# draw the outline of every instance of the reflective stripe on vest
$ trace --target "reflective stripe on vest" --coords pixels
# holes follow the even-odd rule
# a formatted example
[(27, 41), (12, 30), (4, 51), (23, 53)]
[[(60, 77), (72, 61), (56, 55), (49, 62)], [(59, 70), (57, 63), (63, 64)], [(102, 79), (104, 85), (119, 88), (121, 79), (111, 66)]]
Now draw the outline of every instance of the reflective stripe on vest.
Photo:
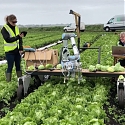
[(4, 46), (17, 46), (19, 44), (14, 44), (6, 43), (8, 44), (4, 44)]
[[(5, 50), (5, 52), (11, 51), (14, 50), (15, 48), (17, 48), (18, 45), (18, 48), (19, 48), (19, 40), (15, 41), (11, 43), (8, 43), (4, 40), (4, 50)], [(19, 30), (17, 26), (15, 26), (15, 33), (12, 30), (8, 25), (4, 25), (5, 29), (7, 30), (10, 36), (10, 37), (15, 37), (15, 36), (19, 35)], [(16, 33), (16, 34), (15, 34)]]
[(10, 36), (11, 38), (12, 36), (12, 35), (8, 25), (4, 25), (4, 26), (8, 32)]

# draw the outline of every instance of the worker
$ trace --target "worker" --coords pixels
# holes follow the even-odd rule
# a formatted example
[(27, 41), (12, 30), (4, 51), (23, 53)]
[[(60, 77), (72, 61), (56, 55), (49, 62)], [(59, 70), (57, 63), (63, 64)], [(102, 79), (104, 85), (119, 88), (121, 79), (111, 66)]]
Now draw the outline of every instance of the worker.
[(117, 46), (125, 46), (125, 32), (121, 32), (120, 34), (120, 38), (117, 44), (119, 45)]
[(2, 37), (3, 35), (4, 47), (5, 55), (7, 62), (7, 70), (5, 71), (6, 81), (9, 82), (11, 81), (12, 71), (14, 63), (15, 63), (17, 77), (21, 77), (22, 76), (21, 65), (21, 53), (23, 50), (23, 45), (22, 47), (23, 43), (22, 38), (24, 35), (22, 32), (20, 35), (19, 30), (19, 29), (17, 25), (16, 26), (17, 20), (17, 19), (15, 15), (12, 14), (10, 15), (5, 18), (6, 24), (2, 27), (1, 31)]
[[(119, 46), (125, 46), (125, 32), (121, 32), (120, 34), (120, 38), (117, 44)], [(121, 66), (125, 66), (125, 59), (120, 59), (119, 61)]]

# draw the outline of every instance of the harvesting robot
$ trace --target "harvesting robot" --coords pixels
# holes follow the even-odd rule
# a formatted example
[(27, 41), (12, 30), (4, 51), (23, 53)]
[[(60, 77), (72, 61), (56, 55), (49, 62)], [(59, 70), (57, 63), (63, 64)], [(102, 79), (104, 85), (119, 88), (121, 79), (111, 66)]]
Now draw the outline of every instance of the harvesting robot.
[[(75, 77), (76, 75), (77, 72), (78, 79), (78, 83), (80, 83), (80, 79), (82, 78), (82, 74), (81, 73), (82, 69), (80, 60), (80, 56), (79, 51), (76, 45), (75, 39), (76, 35), (73, 33), (64, 33), (62, 34), (63, 46), (61, 56), (61, 61), (60, 59), (61, 63), (64, 77), (64, 82), (65, 84), (65, 79), (66, 81), (67, 77)], [(74, 55), (70, 55), (70, 53), (68, 45), (68, 40), (72, 41), (71, 42), (71, 44), (73, 51)], [(68, 75), (67, 73), (68, 71)]]

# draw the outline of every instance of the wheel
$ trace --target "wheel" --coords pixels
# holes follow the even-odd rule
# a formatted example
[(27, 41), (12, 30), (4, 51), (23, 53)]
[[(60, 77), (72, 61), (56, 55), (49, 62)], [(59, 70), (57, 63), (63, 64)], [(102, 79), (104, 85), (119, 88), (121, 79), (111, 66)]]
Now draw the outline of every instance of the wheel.
[(81, 32), (84, 32), (84, 30), (81, 30)]
[(17, 93), (17, 100), (20, 101), (22, 100), (20, 99), (22, 99), (24, 95), (23, 91), (24, 87), (23, 89), (23, 84), (21, 84), (18, 86)]
[(109, 32), (110, 30), (109, 26), (108, 28), (107, 26), (105, 29), (106, 32)]
[(18, 86), (17, 92), (17, 96), (18, 100), (21, 100), (23, 97), (23, 85), (22, 84)]
[(67, 32), (66, 28), (64, 31), (65, 32)]
[(119, 89), (118, 92), (118, 100), (120, 108), (122, 108), (123, 110), (124, 106), (124, 90), (123, 89)]

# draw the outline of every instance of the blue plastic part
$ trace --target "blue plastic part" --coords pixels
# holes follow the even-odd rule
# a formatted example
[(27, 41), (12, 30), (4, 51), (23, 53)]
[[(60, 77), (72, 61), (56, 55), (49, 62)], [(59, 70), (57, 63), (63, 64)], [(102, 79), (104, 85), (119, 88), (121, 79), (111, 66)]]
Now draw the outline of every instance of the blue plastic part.
[(75, 37), (75, 33), (63, 33), (62, 35), (62, 39), (65, 40), (67, 40), (71, 38), (71, 37)]
[(33, 48), (24, 48), (24, 51), (27, 52), (34, 52), (37, 51)]
[(80, 56), (78, 55), (72, 55), (74, 56), (70, 56), (68, 57), (69, 61), (71, 61), (80, 60)]
[(73, 61), (76, 60), (76, 56), (69, 56), (68, 59)]

